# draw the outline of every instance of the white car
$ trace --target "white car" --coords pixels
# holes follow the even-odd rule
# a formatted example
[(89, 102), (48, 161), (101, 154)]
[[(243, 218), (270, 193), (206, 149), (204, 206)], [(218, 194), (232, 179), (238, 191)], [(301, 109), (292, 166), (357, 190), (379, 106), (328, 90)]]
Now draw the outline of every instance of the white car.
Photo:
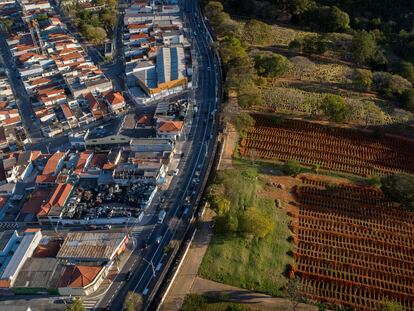
[(179, 169), (175, 169), (173, 172), (173, 176), (177, 176), (179, 173)]
[(157, 245), (161, 243), (162, 237), (163, 236), (158, 236), (155, 241), (155, 242)]

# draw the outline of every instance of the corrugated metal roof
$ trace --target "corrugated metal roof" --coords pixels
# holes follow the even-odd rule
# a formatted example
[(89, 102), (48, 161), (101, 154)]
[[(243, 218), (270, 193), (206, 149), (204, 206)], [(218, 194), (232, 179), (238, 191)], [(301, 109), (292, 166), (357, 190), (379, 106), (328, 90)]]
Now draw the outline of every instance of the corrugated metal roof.
[(72, 232), (67, 234), (63, 244), (57, 255), (57, 258), (80, 260), (108, 260), (112, 259), (113, 255), (122, 244), (126, 236), (125, 233), (119, 232)]

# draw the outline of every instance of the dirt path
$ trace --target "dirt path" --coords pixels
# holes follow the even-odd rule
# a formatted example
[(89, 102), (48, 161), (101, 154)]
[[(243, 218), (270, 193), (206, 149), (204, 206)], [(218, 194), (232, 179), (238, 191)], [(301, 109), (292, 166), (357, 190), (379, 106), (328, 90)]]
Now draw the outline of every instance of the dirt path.
[(238, 139), (238, 134), (236, 130), (232, 124), (228, 122), (226, 126), (226, 132), (224, 136), (224, 143), (223, 152), (221, 160), (219, 169), (221, 170), (228, 169), (232, 168), (232, 159), (233, 153), (236, 147)]
[(319, 309), (315, 306), (300, 303), (295, 309), (291, 300), (280, 298), (276, 298), (263, 294), (247, 290), (212, 281), (196, 277), (196, 278), (193, 284), (191, 292), (209, 296), (218, 296), (226, 297), (226, 300), (229, 301), (246, 304), (250, 307), (257, 310), (273, 310), (288, 311), (293, 310), (300, 311), (316, 311)]

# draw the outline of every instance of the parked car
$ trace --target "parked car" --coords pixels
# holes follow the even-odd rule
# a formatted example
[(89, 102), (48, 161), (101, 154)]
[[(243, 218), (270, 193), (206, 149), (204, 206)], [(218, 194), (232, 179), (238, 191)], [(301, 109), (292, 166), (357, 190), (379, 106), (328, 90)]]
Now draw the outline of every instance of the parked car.
[(126, 273), (125, 280), (128, 281), (130, 280), (132, 276), (132, 272), (130, 271), (129, 271)]

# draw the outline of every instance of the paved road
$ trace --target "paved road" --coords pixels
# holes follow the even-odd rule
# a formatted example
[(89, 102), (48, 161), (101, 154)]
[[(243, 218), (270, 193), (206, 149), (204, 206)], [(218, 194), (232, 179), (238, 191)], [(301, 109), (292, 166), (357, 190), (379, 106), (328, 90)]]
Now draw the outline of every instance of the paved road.
[[(180, 162), (179, 170), (181, 174), (173, 179), (169, 191), (169, 211), (166, 219), (162, 225), (155, 225), (151, 231), (148, 247), (145, 251), (139, 250), (129, 258), (131, 262), (126, 264), (125, 269), (131, 269), (134, 273), (130, 281), (114, 283), (100, 303), (97, 309), (105, 308), (110, 305), (111, 310), (121, 310), (125, 295), (130, 290), (141, 293), (144, 297), (149, 295), (162, 270), (166, 269), (165, 264), (168, 256), (164, 253), (164, 248), (173, 240), (177, 229), (182, 223), (189, 223), (188, 214), (177, 217), (184, 212), (183, 201), (189, 195), (193, 204), (199, 185), (193, 189), (193, 179), (198, 171), (202, 180), (207, 168), (207, 157), (211, 156), (213, 144), (210, 139), (214, 139), (217, 131), (213, 118), (208, 117), (217, 107), (217, 85), (219, 76), (215, 59), (209, 47), (208, 37), (202, 29), (202, 20), (196, 1), (185, 0), (183, 4), (189, 23), (190, 32), (198, 34), (192, 38), (196, 54), (198, 66), (196, 83), (197, 87), (195, 96), (199, 111), (193, 123), (192, 138), (184, 148), (185, 158)], [(160, 244), (153, 243), (158, 236), (162, 237)]]
[(15, 66), (12, 54), (7, 44), (4, 34), (0, 34), (0, 50), (2, 59), (5, 66), (7, 68), (9, 81), (14, 91), (23, 125), (26, 131), (26, 135), (32, 139), (41, 138), (42, 136), (40, 129), (39, 123), (38, 121), (34, 122), (35, 116), (30, 99), (29, 95), (28, 95), (21, 79), (20, 80), (20, 75)]
[(191, 292), (194, 282), (197, 277), (198, 271), (211, 239), (212, 235), (212, 230), (211, 226), (213, 222), (214, 212), (210, 209), (206, 209), (203, 216), (199, 221), (195, 235), (187, 253), (183, 261), (175, 279), (160, 309), (162, 311), (173, 311), (181, 309), (185, 296)]

